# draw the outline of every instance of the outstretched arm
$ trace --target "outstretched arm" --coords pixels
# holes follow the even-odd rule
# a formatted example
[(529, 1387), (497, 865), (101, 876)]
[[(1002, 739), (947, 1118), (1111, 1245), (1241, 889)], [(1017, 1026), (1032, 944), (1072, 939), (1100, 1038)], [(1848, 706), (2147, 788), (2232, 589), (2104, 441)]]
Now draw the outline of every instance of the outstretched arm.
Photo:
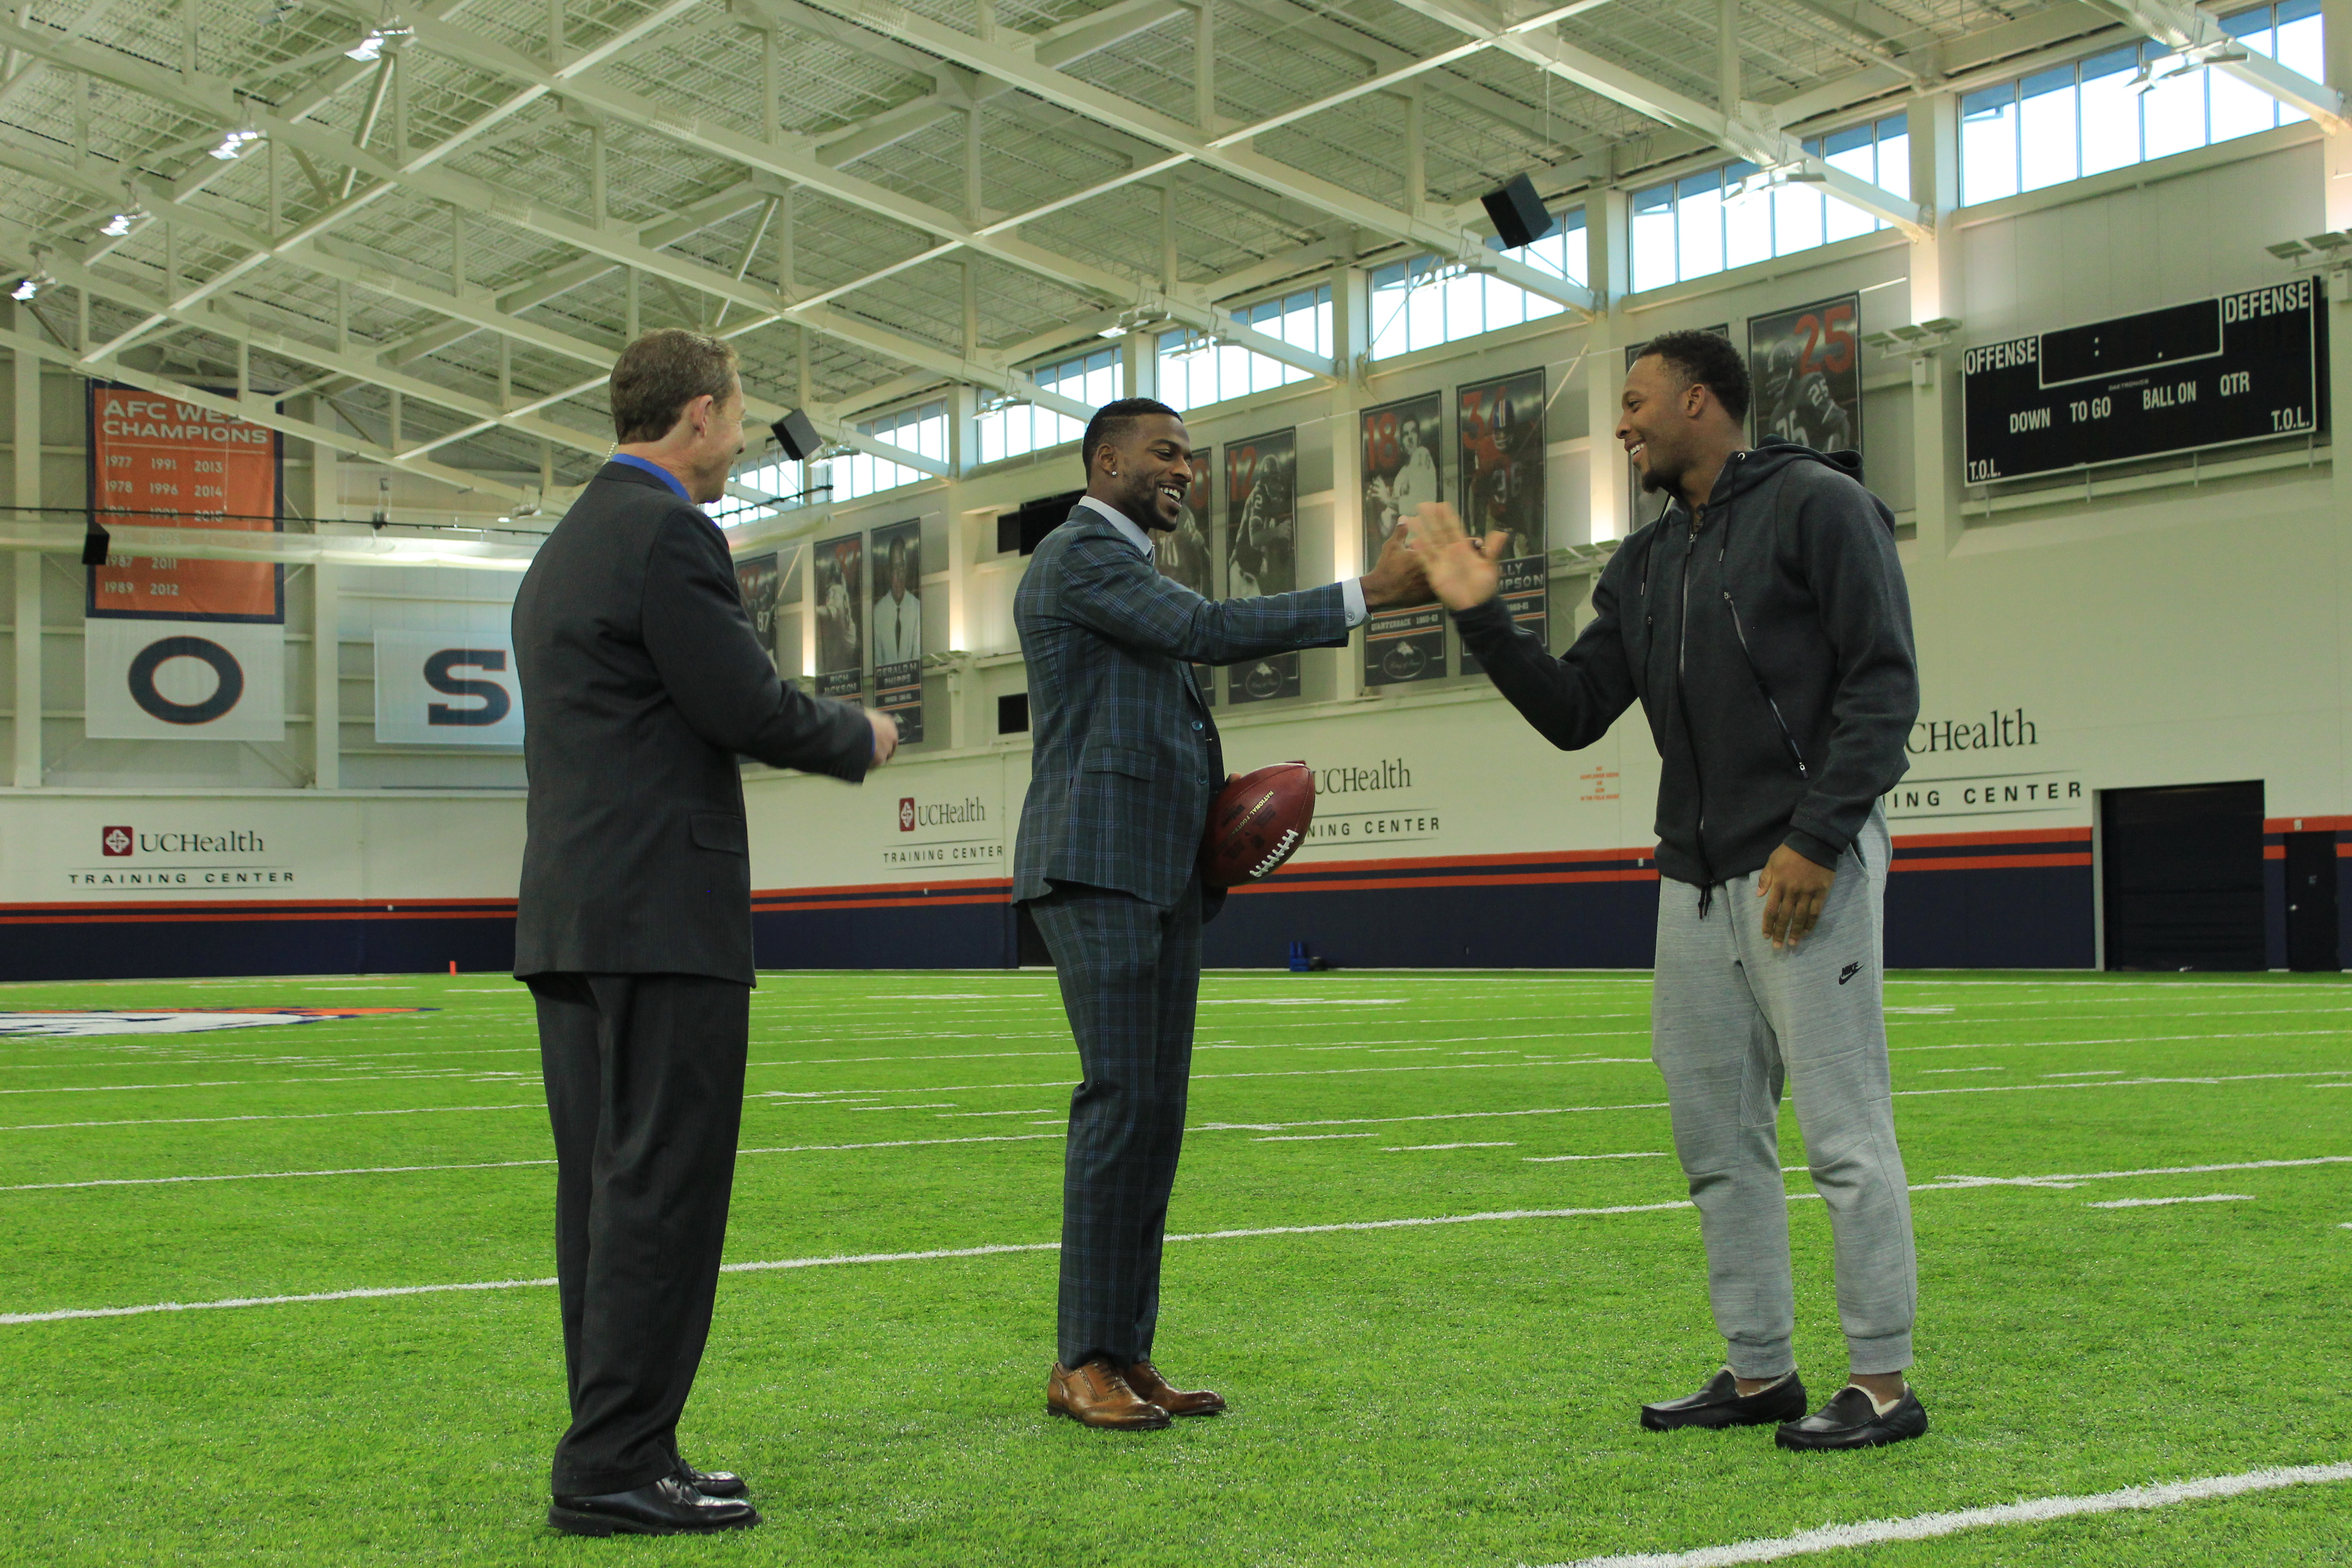
[(1566, 653), (1555, 659), (1536, 636), (1519, 628), (1499, 597), (1500, 575), (1496, 557), (1507, 538), (1499, 531), (1476, 541), (1465, 535), (1452, 507), (1438, 503), (1422, 507), (1407, 525), (1433, 590), (1454, 616), (1467, 647), (1502, 693), (1545, 738), (1562, 750), (1579, 749), (1601, 739), (1633, 700), (1633, 688), (1618, 624), (1615, 587), (1606, 571), (1593, 592), (1594, 619)]

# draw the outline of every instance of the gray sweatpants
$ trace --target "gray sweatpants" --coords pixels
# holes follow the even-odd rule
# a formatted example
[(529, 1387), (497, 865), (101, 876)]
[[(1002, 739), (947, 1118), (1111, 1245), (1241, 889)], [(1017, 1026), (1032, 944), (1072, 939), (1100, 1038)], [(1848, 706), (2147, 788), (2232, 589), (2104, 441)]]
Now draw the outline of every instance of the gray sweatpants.
[(1909, 1366), (1916, 1289), (1908, 1187), (1894, 1130), (1883, 1006), (1883, 902), (1891, 844), (1884, 816), (1875, 812), (1841, 864), (1817, 929), (1794, 951), (1776, 951), (1763, 935), (1754, 873), (1722, 883), (1704, 918), (1697, 887), (1669, 879), (1661, 881), (1653, 1008), (1654, 1058), (1667, 1084), (1675, 1148), (1701, 1218), (1713, 1311), (1735, 1374), (1770, 1378), (1792, 1370), (1793, 1303), (1786, 1197), (1776, 1129), (1784, 1079), (1791, 1085), (1812, 1183), (1827, 1205), (1833, 1231), (1837, 1302), (1853, 1373), (1893, 1373)]

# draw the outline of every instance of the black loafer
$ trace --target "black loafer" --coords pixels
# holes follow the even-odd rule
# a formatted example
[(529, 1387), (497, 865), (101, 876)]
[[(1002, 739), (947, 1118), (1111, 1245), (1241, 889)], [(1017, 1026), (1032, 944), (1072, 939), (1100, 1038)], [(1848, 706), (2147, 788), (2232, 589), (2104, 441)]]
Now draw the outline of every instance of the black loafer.
[(1793, 1373), (1781, 1382), (1750, 1395), (1739, 1395), (1734, 1373), (1725, 1368), (1697, 1392), (1685, 1397), (1642, 1405), (1639, 1423), (1649, 1431), (1665, 1431), (1687, 1428), (1714, 1429), (1790, 1422), (1804, 1416), (1808, 1405), (1802, 1382)]
[(567, 1533), (602, 1537), (617, 1533), (658, 1535), (701, 1533), (759, 1525), (761, 1516), (747, 1502), (708, 1497), (673, 1475), (628, 1491), (586, 1496), (556, 1496), (549, 1515), (550, 1525)]
[(1855, 1449), (1885, 1445), (1923, 1436), (1928, 1429), (1928, 1419), (1923, 1405), (1907, 1385), (1899, 1403), (1881, 1416), (1868, 1393), (1851, 1384), (1842, 1389), (1818, 1412), (1781, 1426), (1776, 1435), (1777, 1447), (1800, 1451)]
[(738, 1474), (723, 1470), (712, 1472), (702, 1471), (681, 1457), (678, 1462), (678, 1477), (689, 1486), (708, 1497), (721, 1499), (740, 1499), (748, 1496), (748, 1483)]

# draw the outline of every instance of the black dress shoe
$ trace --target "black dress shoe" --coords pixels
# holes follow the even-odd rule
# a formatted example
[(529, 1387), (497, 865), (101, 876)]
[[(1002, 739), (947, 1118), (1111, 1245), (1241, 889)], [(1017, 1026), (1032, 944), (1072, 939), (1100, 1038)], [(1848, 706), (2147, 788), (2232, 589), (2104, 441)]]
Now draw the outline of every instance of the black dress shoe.
[(556, 1496), (549, 1515), (549, 1523), (560, 1531), (581, 1535), (609, 1536), (617, 1533), (660, 1535), (708, 1532), (754, 1526), (761, 1522), (761, 1515), (747, 1502), (708, 1497), (673, 1475), (626, 1491), (588, 1496)]
[(1928, 1416), (1913, 1391), (1906, 1387), (1899, 1402), (1883, 1415), (1878, 1414), (1872, 1397), (1860, 1387), (1850, 1384), (1841, 1389), (1820, 1411), (1780, 1426), (1775, 1442), (1780, 1448), (1801, 1451), (1864, 1448), (1898, 1442), (1921, 1436), (1928, 1430)]
[(740, 1499), (748, 1496), (748, 1485), (740, 1475), (727, 1471), (706, 1472), (699, 1469), (681, 1457), (678, 1461), (678, 1477), (689, 1486), (708, 1497), (721, 1499)]
[(1734, 1373), (1725, 1368), (1698, 1392), (1685, 1397), (1642, 1405), (1640, 1424), (1648, 1430), (1664, 1431), (1686, 1428), (1714, 1429), (1794, 1421), (1805, 1415), (1807, 1405), (1803, 1384), (1793, 1372), (1780, 1382), (1749, 1395), (1739, 1395)]

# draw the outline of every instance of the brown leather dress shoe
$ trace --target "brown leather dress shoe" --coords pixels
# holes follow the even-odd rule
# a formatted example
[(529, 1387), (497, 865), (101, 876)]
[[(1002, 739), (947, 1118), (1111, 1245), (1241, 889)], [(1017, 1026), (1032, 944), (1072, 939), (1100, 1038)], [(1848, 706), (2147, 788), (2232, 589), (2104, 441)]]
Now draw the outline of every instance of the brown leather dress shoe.
[(1124, 1379), (1139, 1396), (1166, 1410), (1171, 1416), (1190, 1416), (1223, 1414), (1228, 1406), (1222, 1395), (1208, 1390), (1181, 1391), (1171, 1386), (1148, 1359), (1127, 1367)]
[(1066, 1416), (1091, 1427), (1123, 1430), (1159, 1430), (1171, 1423), (1168, 1411), (1139, 1397), (1112, 1363), (1097, 1358), (1072, 1371), (1056, 1363), (1048, 1380), (1047, 1413)]

